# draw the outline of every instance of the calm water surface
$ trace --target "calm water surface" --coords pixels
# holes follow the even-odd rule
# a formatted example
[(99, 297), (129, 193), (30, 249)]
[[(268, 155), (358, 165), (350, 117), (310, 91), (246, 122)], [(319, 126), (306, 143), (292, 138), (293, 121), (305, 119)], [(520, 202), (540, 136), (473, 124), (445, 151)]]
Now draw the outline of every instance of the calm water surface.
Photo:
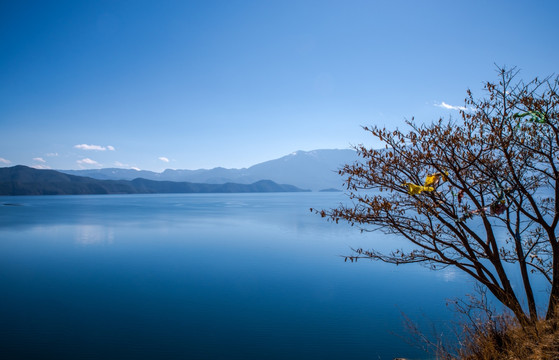
[(449, 271), (433, 272), (414, 266), (397, 267), (374, 262), (345, 263), (339, 255), (350, 254), (350, 247), (397, 246), (400, 241), (377, 234), (362, 234), (349, 226), (331, 224), (309, 212), (309, 207), (330, 208), (345, 200), (343, 194), (321, 193), (293, 193), (289, 194), (223, 194), (0, 197), (0, 353), (3, 359), (262, 359), (391, 359), (398, 356), (416, 359), (427, 358), (425, 354), (408, 345), (397, 335), (404, 336), (401, 312), (421, 322), (426, 319), (436, 325), (447, 321), (454, 315), (445, 307), (445, 299), (472, 291), (468, 278)]

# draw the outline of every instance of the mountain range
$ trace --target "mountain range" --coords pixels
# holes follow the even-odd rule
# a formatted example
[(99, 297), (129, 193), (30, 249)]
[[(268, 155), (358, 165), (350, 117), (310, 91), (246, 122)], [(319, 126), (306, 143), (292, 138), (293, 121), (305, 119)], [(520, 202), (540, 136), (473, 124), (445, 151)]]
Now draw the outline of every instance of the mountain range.
[(187, 170), (176, 170), (168, 169), (160, 173), (150, 171), (116, 168), (109, 168), (82, 170), (58, 170), (61, 172), (72, 175), (88, 177), (101, 180), (133, 180), (137, 178), (141, 178), (149, 180), (217, 184), (235, 183), (240, 184), (250, 184), (262, 180), (270, 180), (279, 184), (290, 184), (302, 189), (309, 189), (313, 191), (318, 191), (326, 189), (343, 189), (343, 179), (337, 172), (343, 165), (354, 163), (357, 159), (356, 151), (348, 149), (327, 149), (329, 150), (298, 151), (283, 157), (254, 165), (248, 168), (236, 169), (230, 169), (219, 167), (211, 169)]
[(0, 195), (69, 195), (92, 194), (138, 194), (161, 193), (235, 193), (258, 192), (294, 192), (305, 191), (291, 185), (280, 185), (269, 180), (263, 180), (250, 184), (237, 184), (233, 183), (219, 184), (204, 184), (185, 182), (157, 181), (138, 178), (130, 181), (126, 180), (100, 180), (87, 177), (70, 175), (53, 170), (36, 169), (25, 166), (19, 165), (12, 167), (0, 168)]

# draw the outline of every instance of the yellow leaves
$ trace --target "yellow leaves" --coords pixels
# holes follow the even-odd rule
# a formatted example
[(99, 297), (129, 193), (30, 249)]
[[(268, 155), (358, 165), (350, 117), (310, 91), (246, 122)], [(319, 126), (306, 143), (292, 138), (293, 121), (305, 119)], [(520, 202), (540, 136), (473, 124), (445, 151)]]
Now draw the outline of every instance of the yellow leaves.
[(429, 192), (433, 191), (436, 189), (434, 187), (417, 185), (412, 183), (405, 183), (401, 185), (403, 186), (407, 186), (408, 188), (408, 193), (411, 195), (415, 195), (420, 194), (424, 191)]
[(428, 175), (426, 178), (424, 185), (418, 185), (411, 183), (407, 182), (401, 185), (408, 187), (408, 193), (411, 195), (415, 195), (420, 194), (425, 191), (426, 192), (430, 192), (434, 191), (436, 186), (437, 186), (441, 180), (444, 182), (448, 180), (448, 171), (443, 172), (445, 173), (441, 173), (441, 172)]
[(443, 183), (444, 182), (448, 180), (448, 171), (445, 171), (445, 173), (438, 173), (432, 174), (427, 176), (425, 182), (425, 186), (434, 186), (436, 187), (439, 183), (442, 178)]

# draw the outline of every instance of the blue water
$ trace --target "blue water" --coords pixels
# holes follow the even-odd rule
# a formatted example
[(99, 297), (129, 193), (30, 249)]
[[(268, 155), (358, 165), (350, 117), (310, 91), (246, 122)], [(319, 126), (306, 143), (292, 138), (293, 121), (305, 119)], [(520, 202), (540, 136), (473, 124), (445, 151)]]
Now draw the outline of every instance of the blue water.
[(394, 266), (368, 261), (345, 263), (340, 255), (350, 254), (350, 247), (397, 246), (400, 240), (377, 234), (364, 234), (346, 225), (329, 223), (308, 211), (310, 207), (325, 208), (334, 207), (345, 199), (342, 193), (290, 193), (286, 194), (220, 194), (0, 197), (0, 358), (5, 359), (346, 359), (352, 358), (391, 359), (397, 356), (423, 360), (429, 356), (406, 343), (401, 313), (430, 326), (448, 322), (453, 315), (445, 306), (445, 299), (471, 291), (472, 284), (462, 275), (449, 271), (433, 272), (417, 266)]

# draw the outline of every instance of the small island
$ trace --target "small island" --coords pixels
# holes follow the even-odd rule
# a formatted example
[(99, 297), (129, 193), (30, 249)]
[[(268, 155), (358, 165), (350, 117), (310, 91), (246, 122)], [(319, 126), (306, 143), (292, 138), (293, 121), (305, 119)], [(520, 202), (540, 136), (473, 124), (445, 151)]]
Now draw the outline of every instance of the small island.
[(319, 192), (342, 192), (342, 190), (334, 188), (329, 188), (325, 189), (319, 190)]

